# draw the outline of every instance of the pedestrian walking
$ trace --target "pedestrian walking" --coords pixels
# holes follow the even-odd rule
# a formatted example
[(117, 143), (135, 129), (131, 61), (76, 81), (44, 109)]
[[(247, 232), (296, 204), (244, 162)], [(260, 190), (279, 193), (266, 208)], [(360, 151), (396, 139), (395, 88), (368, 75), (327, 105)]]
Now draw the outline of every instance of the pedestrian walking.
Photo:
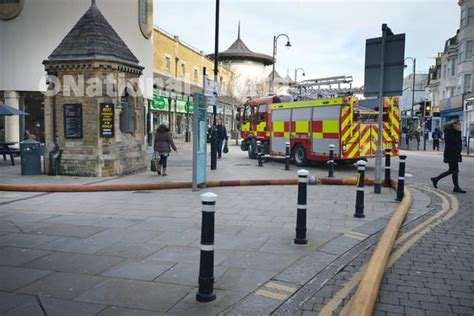
[(416, 130), (415, 132), (415, 136), (417, 143), (417, 150), (421, 149), (420, 148), (421, 132), (420, 130)]
[(172, 148), (177, 153), (177, 149), (172, 138), (169, 128), (169, 122), (165, 121), (161, 123), (156, 132), (154, 146), (154, 154), (156, 162), (157, 170), (157, 174), (160, 175), (167, 176), (167, 160)]
[(448, 163), (449, 167), (448, 171), (442, 173), (436, 177), (431, 178), (434, 187), (436, 188), (439, 181), (443, 178), (449, 175), (452, 175), (452, 179), (454, 186), (453, 192), (466, 193), (459, 185), (458, 179), (459, 171), (459, 162), (462, 162), (462, 157), (461, 152), (462, 148), (461, 129), (461, 124), (460, 120), (456, 119), (447, 123), (444, 127), (444, 137), (445, 141), (444, 156), (444, 162)]
[(439, 128), (435, 128), (434, 132), (432, 133), (433, 145), (433, 150), (435, 150), (439, 151), (440, 147), (440, 142), (441, 136), (442, 138), (441, 132)]
[(217, 140), (218, 140), (217, 144), (217, 148), (218, 158), (220, 159), (222, 156), (222, 151), (224, 143), (224, 140), (226, 143), (228, 139), (226, 127), (223, 124), (222, 120), (219, 120), (217, 127)]

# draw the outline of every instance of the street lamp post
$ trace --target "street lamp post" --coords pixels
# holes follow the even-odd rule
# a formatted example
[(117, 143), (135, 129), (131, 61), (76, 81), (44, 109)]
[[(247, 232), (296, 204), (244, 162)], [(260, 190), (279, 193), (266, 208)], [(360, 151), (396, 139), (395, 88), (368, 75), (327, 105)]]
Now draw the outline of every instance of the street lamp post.
[(274, 36), (273, 41), (273, 63), (272, 67), (271, 86), (271, 91), (273, 94), (274, 90), (274, 86), (275, 70), (275, 65), (276, 61), (275, 59), (277, 51), (277, 43), (278, 39), (282, 36), (286, 37), (287, 41), (286, 47), (291, 47), (290, 39), (289, 39), (288, 35), (284, 34), (279, 34), (278, 36)]
[(405, 61), (409, 58), (412, 62), (413, 67), (412, 72), (413, 72), (412, 89), (412, 99), (411, 114), (410, 116), (411, 120), (410, 125), (414, 124), (413, 123), (414, 115), (415, 94), (415, 86), (416, 80), (415, 82), (416, 74), (416, 58), (411, 57), (407, 57), (403, 60)]
[(302, 68), (298, 68), (296, 69), (295, 70), (295, 83), (297, 83), (297, 72), (300, 70), (304, 71), (303, 72), (303, 74), (301, 75), (305, 76), (305, 70)]

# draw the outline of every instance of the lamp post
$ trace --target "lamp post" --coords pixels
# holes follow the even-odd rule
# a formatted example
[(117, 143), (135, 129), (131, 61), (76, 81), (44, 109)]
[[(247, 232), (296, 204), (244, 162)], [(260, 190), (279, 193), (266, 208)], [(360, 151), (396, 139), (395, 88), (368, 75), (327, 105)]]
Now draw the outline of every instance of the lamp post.
[(211, 133), (211, 170), (217, 170), (217, 149), (218, 143), (217, 136), (218, 138), (217, 127), (217, 90), (218, 77), (219, 51), (219, 24), (220, 4), (220, 0), (216, 0), (215, 23), (215, 38), (214, 69), (214, 89), (215, 100), (213, 106), (213, 123)]
[(275, 65), (276, 61), (275, 59), (277, 51), (277, 43), (278, 39), (282, 36), (286, 37), (287, 41), (287, 45), (286, 43), (285, 47), (291, 47), (290, 39), (289, 39), (288, 35), (282, 33), (277, 36), (274, 36), (273, 41), (273, 62), (272, 69), (271, 86), (271, 90), (272, 94), (274, 91), (274, 87), (275, 69)]
[(410, 116), (411, 120), (410, 125), (412, 125), (414, 116), (413, 117), (414, 112), (415, 96), (415, 90), (416, 66), (416, 58), (411, 57), (407, 57), (403, 60), (405, 61), (409, 59), (412, 61), (413, 68), (412, 69), (413, 74), (412, 89), (412, 99), (411, 114)]
[(303, 74), (301, 75), (305, 76), (305, 70), (302, 68), (298, 68), (296, 69), (295, 70), (295, 83), (297, 83), (297, 72), (300, 70), (304, 71), (303, 72)]

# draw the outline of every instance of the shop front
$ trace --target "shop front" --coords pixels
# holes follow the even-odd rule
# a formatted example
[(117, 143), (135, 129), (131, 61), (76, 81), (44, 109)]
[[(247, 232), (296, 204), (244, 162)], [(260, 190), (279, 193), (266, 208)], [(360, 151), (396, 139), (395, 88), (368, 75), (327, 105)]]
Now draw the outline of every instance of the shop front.
[(193, 102), (191, 97), (183, 96), (185, 97), (174, 97), (159, 95), (153, 97), (153, 100), (150, 109), (153, 114), (153, 130), (155, 131), (163, 121), (168, 121), (170, 124), (170, 129), (173, 133), (175, 137), (184, 137), (186, 132), (190, 132), (192, 129)]

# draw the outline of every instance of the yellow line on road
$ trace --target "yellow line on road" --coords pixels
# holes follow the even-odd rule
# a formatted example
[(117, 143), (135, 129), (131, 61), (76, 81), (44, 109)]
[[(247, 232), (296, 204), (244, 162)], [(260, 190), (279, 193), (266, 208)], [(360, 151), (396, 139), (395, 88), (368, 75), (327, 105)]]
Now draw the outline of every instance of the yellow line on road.
[(269, 298), (277, 300), (282, 301), (286, 300), (289, 296), (290, 295), (286, 295), (278, 293), (272, 292), (265, 290), (260, 289), (256, 291), (255, 294)]
[(293, 293), (296, 291), (296, 288), (294, 288), (287, 286), (272, 282), (269, 282), (265, 284), (264, 287), (269, 288), (271, 288), (287, 292), (292, 294)]
[[(452, 195), (441, 191), (423, 187), (418, 187), (420, 189), (431, 192), (441, 198), (442, 202), (442, 207), (441, 211), (402, 235), (396, 241), (395, 245), (398, 245), (412, 236), (414, 236), (408, 242), (394, 252), (390, 257), (387, 267), (390, 267), (408, 250), (420, 239), (433, 228), (456, 214), (459, 209), (459, 204), (457, 199)], [(359, 271), (355, 273), (324, 307), (320, 312), (320, 315), (324, 316), (331, 315), (334, 311), (358, 284), (365, 269), (367, 264), (364, 264)], [(341, 315), (347, 315), (348, 308), (352, 302), (352, 300), (341, 310)], [(450, 198), (452, 204), (451, 208), (447, 198), (438, 192), (441, 192)], [(434, 223), (433, 222), (437, 219), (439, 220)]]

